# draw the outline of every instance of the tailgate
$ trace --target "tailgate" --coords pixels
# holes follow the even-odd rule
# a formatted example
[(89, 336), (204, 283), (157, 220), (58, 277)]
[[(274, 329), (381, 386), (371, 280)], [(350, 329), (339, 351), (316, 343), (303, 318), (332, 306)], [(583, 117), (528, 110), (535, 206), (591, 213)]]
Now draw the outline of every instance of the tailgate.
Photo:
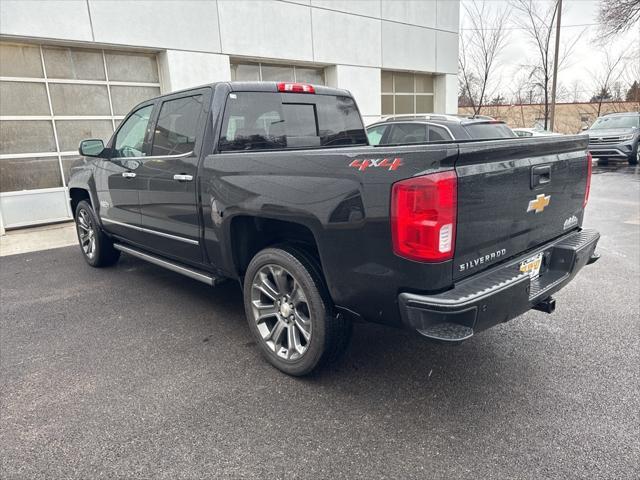
[(560, 137), (477, 142), (461, 144), (456, 167), (458, 178), (458, 215), (453, 280), (471, 275), (559, 236), (581, 225), (588, 170), (587, 163), (588, 138), (584, 136)]

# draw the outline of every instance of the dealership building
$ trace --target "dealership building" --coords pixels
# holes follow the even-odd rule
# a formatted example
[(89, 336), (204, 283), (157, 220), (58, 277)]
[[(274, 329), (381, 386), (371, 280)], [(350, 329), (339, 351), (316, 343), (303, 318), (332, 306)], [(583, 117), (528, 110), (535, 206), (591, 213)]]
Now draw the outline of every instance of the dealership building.
[(459, 0), (302, 0), (298, 1), (218, 0), (113, 1), (109, 0), (2, 0), (0, 8), (0, 228), (13, 228), (71, 219), (67, 186), (69, 167), (80, 160), (76, 149), (81, 138), (109, 138), (131, 107), (149, 97), (207, 83), (232, 80), (297, 81), (349, 89), (354, 96), (367, 123), (384, 115), (457, 111), (457, 78)]

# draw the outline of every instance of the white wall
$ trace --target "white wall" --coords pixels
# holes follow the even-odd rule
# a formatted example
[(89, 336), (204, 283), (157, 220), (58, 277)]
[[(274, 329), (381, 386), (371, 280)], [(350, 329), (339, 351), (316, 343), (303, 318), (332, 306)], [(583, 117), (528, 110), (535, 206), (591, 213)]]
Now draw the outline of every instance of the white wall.
[(227, 81), (231, 80), (229, 57), (225, 55), (207, 53), (167, 50), (159, 54), (158, 59), (162, 90), (164, 93), (193, 87), (217, 81)]
[(437, 81), (436, 106), (445, 111), (455, 111), (453, 106), (457, 99), (457, 84), (448, 77), (457, 73), (459, 4), (458, 0), (193, 0), (132, 1), (106, 0), (49, 0), (45, 1), (1, 0), (0, 15), (0, 31), (3, 36), (78, 42), (82, 44), (131, 48), (142, 47), (159, 51), (164, 91), (229, 78), (228, 56), (279, 60), (285, 62), (308, 62), (330, 66), (337, 65), (329, 76), (337, 82), (336, 86), (352, 89), (364, 113), (378, 112), (380, 99), (374, 100), (373, 92), (381, 81), (372, 73), (382, 68), (448, 74)]
[(435, 77), (434, 86), (434, 109), (435, 113), (439, 113), (456, 114), (458, 111), (457, 100), (458, 82), (456, 74), (449, 74), (447, 75), (439, 75)]

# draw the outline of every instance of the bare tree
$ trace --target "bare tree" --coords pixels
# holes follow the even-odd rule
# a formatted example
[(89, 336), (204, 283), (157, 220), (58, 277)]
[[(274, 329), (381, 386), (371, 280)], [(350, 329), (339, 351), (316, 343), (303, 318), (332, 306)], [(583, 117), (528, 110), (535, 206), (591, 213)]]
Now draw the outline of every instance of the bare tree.
[(633, 25), (640, 26), (640, 0), (600, 0), (599, 14), (598, 19), (600, 23), (600, 32), (602, 40), (610, 39), (631, 29)]
[[(627, 58), (622, 51), (614, 56), (608, 51), (606, 51), (604, 65), (600, 65), (597, 72), (592, 72), (593, 84), (596, 89), (596, 94), (592, 97), (591, 102), (597, 104), (596, 114), (600, 117), (603, 103), (609, 101), (616, 100), (616, 84), (619, 84), (625, 68)], [(618, 93), (618, 101), (622, 93)], [(617, 87), (621, 90), (621, 86)]]
[(629, 51), (627, 55), (627, 61), (622, 74), (622, 81), (626, 88), (630, 89), (634, 83), (639, 84), (640, 82), (640, 44), (638, 47)]
[(579, 102), (580, 100), (581, 95), (580, 94), (582, 90), (582, 82), (579, 80), (574, 80), (571, 85), (570, 89), (571, 95), (571, 101), (575, 103)]
[(532, 88), (529, 76), (526, 73), (520, 72), (520, 74), (514, 74), (511, 91), (511, 102), (516, 110), (519, 117), (517, 127), (527, 127), (527, 124), (525, 114), (524, 104), (530, 103), (530, 96)]
[(478, 115), (490, 96), (490, 87), (498, 60), (507, 40), (507, 31), (504, 27), (509, 14), (509, 8), (497, 11), (491, 9), (485, 0), (471, 0), (463, 4), (471, 27), (463, 29), (461, 36), (459, 61), (461, 96), (469, 102), (474, 111), (474, 115)]
[[(516, 15), (515, 21), (522, 28), (530, 43), (534, 46), (535, 60), (527, 66), (530, 70), (530, 75), (534, 84), (541, 92), (544, 114), (544, 129), (548, 129), (549, 115), (549, 100), (551, 83), (553, 72), (554, 54), (553, 50), (554, 24), (557, 13), (558, 3), (541, 2), (537, 0), (511, 0), (513, 7), (520, 15)], [(582, 33), (562, 45), (562, 51), (559, 57), (558, 62), (559, 70), (570, 56)]]

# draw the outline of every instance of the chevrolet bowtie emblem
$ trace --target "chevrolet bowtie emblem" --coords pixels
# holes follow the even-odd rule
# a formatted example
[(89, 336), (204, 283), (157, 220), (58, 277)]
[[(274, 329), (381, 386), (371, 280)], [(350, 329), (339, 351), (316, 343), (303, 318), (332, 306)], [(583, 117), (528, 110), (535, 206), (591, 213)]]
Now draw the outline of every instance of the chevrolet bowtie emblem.
[(539, 194), (535, 199), (530, 201), (528, 205), (527, 212), (535, 211), (536, 214), (542, 212), (544, 208), (550, 204), (550, 195)]

